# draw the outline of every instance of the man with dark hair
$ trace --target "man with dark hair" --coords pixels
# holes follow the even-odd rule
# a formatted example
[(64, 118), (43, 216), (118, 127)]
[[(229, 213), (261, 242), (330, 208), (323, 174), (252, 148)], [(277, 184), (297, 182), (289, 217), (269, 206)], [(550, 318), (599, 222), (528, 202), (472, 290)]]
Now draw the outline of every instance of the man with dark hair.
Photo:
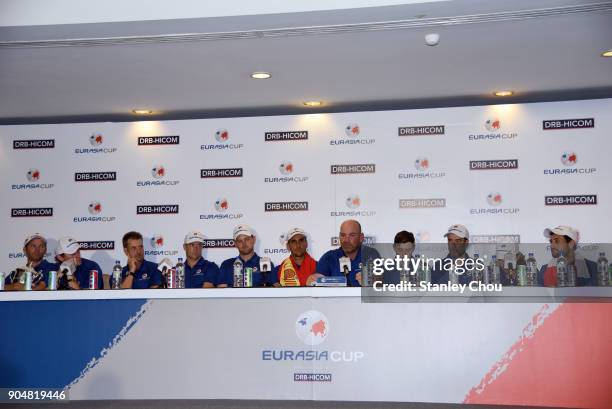
[(127, 265), (122, 269), (121, 282), (121, 288), (134, 289), (159, 288), (162, 281), (161, 273), (158, 269), (156, 264), (144, 259), (144, 254), (143, 237), (139, 232), (131, 231), (124, 235), (122, 241), (125, 255), (127, 256)]
[[(340, 248), (331, 250), (327, 252), (321, 257), (317, 266), (317, 273), (327, 276), (342, 276), (346, 274), (347, 281), (347, 285), (359, 287), (362, 281), (361, 272), (364, 263), (375, 258), (380, 258), (380, 255), (376, 249), (363, 245), (364, 237), (360, 223), (356, 220), (346, 220), (341, 224), (339, 236)], [(350, 261), (350, 270), (346, 271), (342, 271), (340, 265), (341, 258), (347, 257)]]
[[(415, 238), (413, 233), (403, 230), (395, 234), (393, 248), (396, 256), (412, 258), (415, 247)], [(383, 274), (383, 283), (394, 284), (400, 283), (401, 279), (401, 272), (395, 268), (391, 270), (385, 270)], [(411, 281), (416, 282), (416, 276), (411, 274)], [(412, 271), (408, 270), (408, 274)]]
[(306, 234), (304, 230), (296, 227), (289, 230), (286, 235), (286, 247), (290, 252), (290, 256), (283, 260), (276, 269), (275, 272), (281, 286), (306, 286), (309, 278), (316, 272), (317, 263), (307, 252), (308, 246), (308, 242)]
[(538, 284), (550, 287), (557, 287), (557, 279), (556, 270), (557, 260), (562, 253), (565, 258), (568, 268), (573, 268), (576, 274), (576, 286), (597, 286), (597, 265), (594, 261), (588, 260), (583, 257), (576, 251), (579, 238), (579, 232), (574, 228), (567, 226), (559, 226), (554, 228), (548, 228), (544, 230), (544, 236), (549, 239), (552, 258), (547, 264), (543, 265), (538, 274)]
[[(47, 241), (40, 233), (35, 233), (25, 238), (23, 250), (27, 260), (25, 267), (33, 270), (32, 277), (32, 290), (45, 290), (49, 272), (56, 270), (56, 265), (47, 261), (44, 257), (47, 249)], [(24, 290), (23, 276), (24, 272), (24, 268), (18, 268), (10, 273), (5, 279), (5, 291), (16, 290)]]

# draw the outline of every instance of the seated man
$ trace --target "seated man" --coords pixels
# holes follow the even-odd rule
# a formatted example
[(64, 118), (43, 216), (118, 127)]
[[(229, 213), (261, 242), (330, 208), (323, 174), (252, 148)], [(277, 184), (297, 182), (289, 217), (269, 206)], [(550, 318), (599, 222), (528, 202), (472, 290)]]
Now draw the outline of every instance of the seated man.
[[(51, 263), (44, 259), (47, 248), (47, 243), (45, 238), (38, 232), (27, 237), (24, 242), (24, 246), (23, 250), (26, 257), (26, 266), (34, 270), (32, 277), (32, 290), (45, 290), (47, 287), (48, 275), (49, 271), (55, 271), (58, 267), (53, 263)], [(22, 269), (16, 269), (9, 274), (5, 279), (5, 291), (13, 291), (24, 290), (24, 284), (21, 282), (23, 271)]]
[[(363, 262), (381, 257), (376, 249), (363, 245), (364, 237), (360, 223), (355, 220), (347, 220), (341, 223), (339, 237), (340, 247), (337, 249), (330, 250), (321, 257), (317, 266), (317, 272), (322, 275), (329, 276), (342, 276), (346, 274), (347, 282), (347, 286), (353, 286), (357, 287), (361, 286), (362, 279), (361, 274)], [(344, 257), (348, 257), (350, 261), (350, 271), (342, 271), (340, 265), (340, 259)]]
[(306, 286), (309, 278), (312, 274), (316, 273), (317, 262), (307, 253), (308, 243), (306, 233), (300, 228), (293, 228), (288, 231), (286, 237), (286, 244), (287, 248), (290, 252), (290, 256), (281, 262), (274, 273), (277, 276), (281, 286)]
[(243, 274), (247, 268), (252, 268), (252, 286), (257, 287), (273, 285), (274, 287), (279, 286), (277, 277), (274, 273), (274, 266), (270, 261), (270, 271), (262, 273), (260, 263), (261, 259), (254, 250), (256, 238), (252, 229), (246, 225), (239, 225), (234, 228), (233, 235), (235, 246), (239, 252), (238, 256), (227, 259), (221, 264), (220, 271), (216, 285), (221, 288), (226, 287), (233, 287), (233, 283), (234, 261), (241, 260)]
[(159, 288), (162, 281), (162, 276), (155, 263), (145, 260), (144, 257), (143, 236), (138, 232), (132, 231), (124, 235), (122, 241), (124, 252), (127, 257), (127, 265), (122, 269), (121, 280), (121, 288), (128, 289), (136, 289)]
[(58, 245), (56, 249), (56, 259), (63, 265), (68, 265), (72, 272), (72, 278), (62, 277), (61, 281), (65, 280), (65, 285), (58, 286), (58, 288), (65, 289), (72, 289), (76, 290), (89, 288), (90, 270), (97, 270), (98, 274), (97, 281), (98, 289), (103, 289), (104, 287), (102, 270), (96, 262), (81, 257), (79, 244), (74, 238), (68, 237), (63, 237), (58, 240)]
[(184, 239), (184, 243), (183, 247), (186, 253), (185, 272), (185, 288), (213, 288), (219, 273), (219, 267), (213, 262), (204, 259), (202, 255), (204, 237), (202, 233), (196, 231), (192, 231), (187, 234)]
[[(393, 248), (396, 256), (412, 258), (415, 247), (415, 238), (413, 233), (404, 230), (399, 232), (395, 235)], [(394, 284), (400, 283), (401, 279), (401, 272), (395, 268), (393, 269), (384, 271), (382, 279), (383, 283)], [(410, 273), (409, 280), (412, 282), (416, 283), (416, 275)], [(407, 272), (412, 273), (409, 269)]]
[(462, 264), (471, 257), (465, 252), (469, 244), (469, 230), (463, 225), (459, 224), (455, 224), (450, 226), (447, 232), (444, 236), (447, 240), (448, 252), (447, 256), (442, 261), (442, 266), (435, 265), (431, 272), (431, 282), (435, 284), (441, 284), (448, 283), (450, 278), (449, 273), (457, 274), (457, 281), (462, 284), (466, 284), (471, 281), (471, 277), (469, 273), (465, 272), (463, 274), (447, 271), (444, 267), (450, 259), (455, 263)]
[(538, 276), (538, 284), (549, 287), (557, 287), (557, 282), (556, 267), (559, 256), (563, 253), (568, 267), (573, 267), (576, 274), (576, 286), (597, 286), (597, 263), (586, 259), (579, 254), (576, 250), (579, 239), (579, 232), (573, 228), (568, 226), (559, 226), (554, 228), (548, 228), (544, 230), (544, 236), (549, 239), (552, 258), (549, 262), (541, 267)]

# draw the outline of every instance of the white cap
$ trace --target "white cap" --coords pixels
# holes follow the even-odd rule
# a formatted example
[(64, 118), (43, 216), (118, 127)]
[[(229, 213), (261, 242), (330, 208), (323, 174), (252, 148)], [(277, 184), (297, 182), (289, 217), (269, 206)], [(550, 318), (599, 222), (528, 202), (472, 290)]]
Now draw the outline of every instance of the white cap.
[(294, 227), (287, 232), (286, 237), (286, 241), (288, 242), (292, 238), (297, 235), (302, 235), (306, 237), (306, 232), (302, 229), (298, 227)]
[(56, 255), (67, 254), (71, 255), (77, 252), (80, 248), (80, 244), (74, 238), (70, 237), (63, 237), (58, 240), (58, 245), (56, 249)]
[(195, 242), (204, 243), (205, 239), (203, 234), (197, 231), (191, 231), (185, 236), (184, 241), (184, 243), (187, 244), (193, 243)]
[(43, 240), (46, 244), (46, 239), (39, 233), (35, 233), (27, 237), (26, 238), (24, 242), (24, 247), (31, 241), (38, 238)]
[(459, 224), (455, 224), (450, 226), (447, 232), (444, 236), (444, 237), (448, 237), (448, 235), (453, 234), (461, 238), (464, 238), (469, 240), (469, 232), (467, 228), (463, 225)]
[(250, 226), (242, 224), (237, 226), (236, 226), (233, 231), (233, 239), (236, 240), (238, 236), (242, 235), (253, 236), (254, 236), (254, 233)]
[(579, 240), (579, 232), (573, 228), (568, 226), (560, 226), (553, 228), (548, 228), (544, 230), (544, 237), (549, 238), (554, 234), (565, 236), (569, 237), (577, 243)]

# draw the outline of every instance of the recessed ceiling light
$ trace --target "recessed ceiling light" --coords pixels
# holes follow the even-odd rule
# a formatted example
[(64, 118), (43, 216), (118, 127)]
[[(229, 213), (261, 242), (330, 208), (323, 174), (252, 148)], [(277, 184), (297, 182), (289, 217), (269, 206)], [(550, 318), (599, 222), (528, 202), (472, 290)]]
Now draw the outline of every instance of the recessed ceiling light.
[(271, 74), (267, 72), (254, 72), (251, 74), (251, 78), (256, 79), (269, 79), (271, 76)]
[(149, 115), (153, 114), (153, 110), (147, 109), (133, 109), (132, 112), (137, 115)]
[(497, 91), (493, 93), (495, 94), (493, 95), (501, 97), (511, 96), (515, 93), (513, 91), (505, 90), (501, 91)]
[(308, 107), (317, 107), (322, 105), (323, 103), (320, 101), (316, 101), (312, 100), (314, 101), (304, 101), (303, 104)]
[(612, 57), (612, 49), (610, 49), (605, 51), (600, 55), (603, 57)]

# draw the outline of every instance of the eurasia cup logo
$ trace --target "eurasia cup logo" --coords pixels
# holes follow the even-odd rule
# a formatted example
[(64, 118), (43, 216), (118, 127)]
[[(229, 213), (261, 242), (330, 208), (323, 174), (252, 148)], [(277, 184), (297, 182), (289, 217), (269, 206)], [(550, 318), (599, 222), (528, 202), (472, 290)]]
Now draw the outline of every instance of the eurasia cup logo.
[(360, 132), (360, 128), (358, 124), (354, 123), (351, 123), (347, 125), (345, 129), (345, 133), (347, 137), (354, 137), (358, 136)]
[(279, 237), (279, 243), (283, 246), (285, 246), (286, 245), (288, 240), (287, 239), (287, 235), (286, 233), (282, 233)]
[(361, 204), (361, 200), (359, 196), (357, 195), (352, 195), (348, 197), (347, 198), (345, 202), (347, 207), (351, 209), (355, 209), (359, 208)]
[(163, 165), (157, 165), (152, 168), (151, 173), (154, 179), (161, 179), (165, 177), (166, 173), (165, 169)]
[(102, 134), (92, 134), (89, 138), (90, 144), (93, 146), (98, 146), (102, 144), (104, 139)]
[(424, 171), (428, 169), (429, 167), (429, 162), (427, 158), (425, 157), (418, 157), (415, 161), (415, 167), (417, 171)]
[(492, 206), (499, 206), (502, 202), (502, 197), (500, 193), (496, 192), (492, 192), (487, 195), (487, 203)]
[(97, 215), (101, 213), (102, 209), (101, 203), (96, 201), (92, 201), (88, 206), (88, 212), (92, 215)]
[(164, 243), (164, 239), (162, 235), (155, 235), (151, 238), (150, 242), (152, 247), (154, 248), (158, 248), (163, 247)]
[(40, 172), (38, 169), (32, 168), (30, 169), (29, 169), (26, 175), (27, 179), (31, 182), (35, 182), (39, 180), (40, 178)]
[(429, 232), (427, 231), (420, 231), (416, 234), (415, 239), (415, 241), (418, 243), (422, 243), (429, 242), (431, 238), (431, 236)]
[(219, 212), (226, 212), (228, 209), (229, 211), (229, 204), (227, 199), (225, 198), (218, 198), (215, 202), (215, 209)]
[(218, 129), (215, 133), (215, 138), (218, 142), (223, 143), (227, 142), (229, 139), (229, 133), (226, 129), (220, 128), (222, 129)]
[(326, 316), (320, 312), (315, 310), (311, 310), (301, 314), (296, 320), (295, 325), (296, 334), (299, 339), (307, 345), (312, 346), (321, 344), (327, 337), (330, 329), (329, 322)]
[(577, 162), (577, 154), (574, 152), (564, 152), (561, 157), (561, 162), (566, 166), (572, 166), (576, 164)]
[(485, 125), (486, 129), (491, 132), (493, 131), (497, 131), (501, 129), (501, 123), (499, 119), (497, 118), (486, 119)]
[(279, 165), (279, 170), (281, 174), (286, 175), (292, 174), (294, 169), (293, 170), (293, 165), (291, 162), (287, 161), (283, 162)]

